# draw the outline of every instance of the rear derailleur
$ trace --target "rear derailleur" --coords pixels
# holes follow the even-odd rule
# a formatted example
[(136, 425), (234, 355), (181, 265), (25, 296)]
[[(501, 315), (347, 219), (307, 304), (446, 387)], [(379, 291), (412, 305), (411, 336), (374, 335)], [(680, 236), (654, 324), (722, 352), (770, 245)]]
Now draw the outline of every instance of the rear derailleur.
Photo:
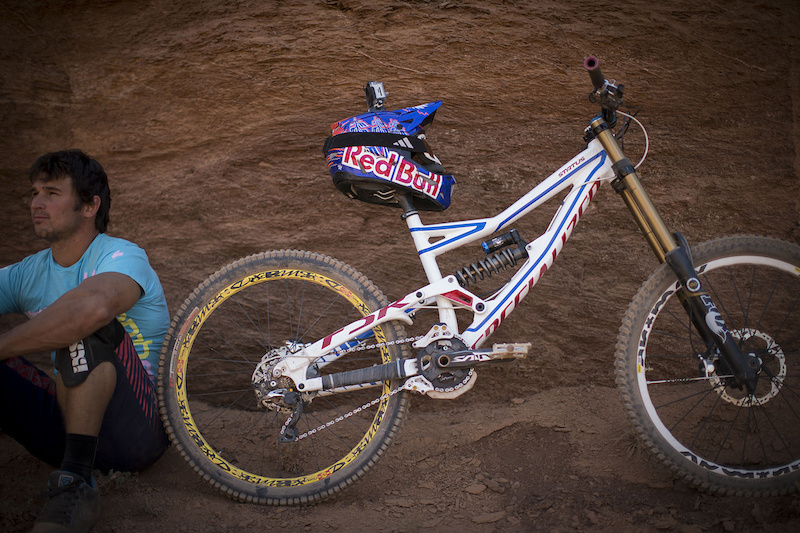
[(298, 437), (298, 431), (296, 425), (302, 415), (305, 399), (302, 394), (296, 391), (293, 380), (280, 374), (275, 367), (283, 359), (301, 351), (305, 346), (297, 342), (287, 341), (284, 346), (272, 349), (267, 352), (253, 373), (252, 382), (256, 397), (260, 405), (269, 410), (289, 415), (281, 427), (279, 438), (279, 442), (295, 442)]

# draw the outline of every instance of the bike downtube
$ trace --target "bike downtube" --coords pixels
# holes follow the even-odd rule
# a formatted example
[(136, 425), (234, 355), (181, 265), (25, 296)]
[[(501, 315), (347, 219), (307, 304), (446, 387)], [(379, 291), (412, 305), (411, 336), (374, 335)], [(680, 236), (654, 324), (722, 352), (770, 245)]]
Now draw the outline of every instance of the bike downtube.
[(678, 246), (640, 181), (632, 165), (622, 151), (607, 124), (602, 118), (598, 117), (591, 124), (592, 131), (603, 147), (610, 159), (617, 178), (614, 188), (621, 196), (643, 234), (659, 260), (663, 264), (667, 253)]

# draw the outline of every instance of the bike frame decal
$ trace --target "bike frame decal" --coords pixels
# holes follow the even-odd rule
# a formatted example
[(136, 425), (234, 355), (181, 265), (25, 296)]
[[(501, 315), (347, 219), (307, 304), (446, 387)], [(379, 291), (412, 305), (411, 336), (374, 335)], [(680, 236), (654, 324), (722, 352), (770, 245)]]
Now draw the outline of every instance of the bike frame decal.
[(455, 243), (476, 234), (481, 235), (487, 226), (487, 222), (483, 221), (471, 222), (457, 223), (429, 226), (422, 228), (412, 228), (411, 233), (424, 231), (427, 236), (440, 236), (437, 234), (450, 235), (455, 231), (459, 231), (457, 234), (448, 238), (444, 238), (435, 244), (427, 248), (418, 251), (418, 255), (424, 255)]
[[(540, 237), (548, 238), (547, 245), (536, 255), (530, 256), (520, 271), (509, 282), (502, 292), (496, 297), (486, 317), (476, 319), (464, 333), (465, 342), (472, 347), (478, 347), (509, 315), (524, 298), (541, 277), (552, 265), (599, 188), (600, 182), (593, 178), (605, 164), (606, 158), (604, 152), (596, 156), (600, 160), (580, 186), (575, 186), (565, 199), (566, 205), (570, 205), (559, 218), (560, 211), (555, 216), (548, 231)], [(594, 159), (592, 158), (573, 172), (577, 172)]]
[[(430, 299), (441, 297), (450, 301), (445, 295), (455, 290), (475, 302), (484, 302), (485, 312), (475, 318), (472, 325), (462, 333), (467, 346), (475, 349), (504, 321), (555, 260), (603, 180), (613, 179), (614, 175), (607, 156), (597, 140), (593, 140), (587, 148), (504, 211), (492, 218), (424, 226), (417, 216), (408, 217), (407, 221), (419, 255), (431, 284), (353, 323), (347, 325), (307, 348), (304, 355), (296, 359), (317, 359), (326, 364), (341, 356), (337, 348), (357, 337), (370, 326), (393, 320), (401, 320), (410, 324), (408, 313), (427, 304)], [(533, 252), (520, 271), (512, 277), (501, 292), (491, 300), (485, 301), (459, 286), (454, 278), (442, 279), (435, 260), (436, 256), (489, 235), (517, 220), (570, 186), (572, 188), (555, 214), (546, 232), (528, 246)], [(305, 381), (305, 365), (298, 364), (283, 368), (296, 380)], [(428, 240), (438, 237), (442, 238), (431, 246)], [(457, 324), (452, 323), (453, 330), (458, 330)]]
[[(205, 321), (212, 311), (222, 303), (246, 287), (273, 279), (299, 279), (308, 280), (332, 289), (350, 302), (364, 314), (370, 309), (349, 289), (336, 281), (319, 274), (303, 270), (287, 268), (256, 273), (219, 291), (215, 297), (193, 315), (193, 319), (180, 343), (175, 346), (177, 364), (174, 371), (175, 395), (184, 426), (193, 442), (209, 461), (232, 476), (246, 482), (271, 487), (297, 486), (317, 482), (330, 476), (353, 461), (370, 443), (378, 431), (389, 401), (389, 386), (384, 384), (383, 395), (369, 429), (362, 438), (345, 457), (333, 464), (311, 474), (289, 479), (278, 479), (255, 475), (238, 468), (226, 460), (206, 441), (197, 427), (188, 404), (185, 373), (189, 355), (194, 341)], [(372, 325), (376, 338), (380, 342), (385, 342), (385, 336), (379, 327)], [(382, 347), (381, 352), (383, 362), (388, 362), (388, 350)]]

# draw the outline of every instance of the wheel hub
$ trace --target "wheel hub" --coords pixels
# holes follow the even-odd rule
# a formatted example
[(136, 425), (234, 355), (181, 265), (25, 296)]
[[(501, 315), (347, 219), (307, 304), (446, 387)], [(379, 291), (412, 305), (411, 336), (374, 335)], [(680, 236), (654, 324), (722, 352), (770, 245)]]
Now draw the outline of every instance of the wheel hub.
[(251, 380), (252, 387), (259, 405), (267, 409), (288, 414), (294, 411), (294, 402), (290, 404), (286, 402), (287, 393), (295, 391), (295, 384), (293, 380), (275, 372), (275, 368), (280, 362), (305, 348), (305, 345), (290, 341), (286, 341), (284, 346), (268, 350), (254, 370)]
[[(782, 349), (771, 336), (761, 331), (752, 329), (732, 330), (730, 334), (743, 344), (749, 346), (749, 354), (753, 359), (760, 362), (761, 370), (756, 391), (751, 394), (727, 386), (717, 374), (713, 373), (709, 376), (712, 384), (722, 399), (736, 406), (750, 406), (763, 405), (779, 394), (787, 373), (786, 358)], [(772, 371), (765, 371), (765, 366), (769, 364)], [(714, 370), (713, 363), (710, 370)]]

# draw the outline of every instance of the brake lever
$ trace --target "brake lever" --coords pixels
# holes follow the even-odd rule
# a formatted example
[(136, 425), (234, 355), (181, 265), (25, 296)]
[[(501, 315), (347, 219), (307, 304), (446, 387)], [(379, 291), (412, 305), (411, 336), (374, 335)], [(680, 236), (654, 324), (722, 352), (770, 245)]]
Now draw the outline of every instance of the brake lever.
[(598, 104), (605, 109), (609, 109), (615, 111), (625, 105), (623, 98), (624, 86), (621, 84), (617, 86), (616, 84), (608, 81), (602, 87), (593, 91), (589, 95), (590, 102)]

